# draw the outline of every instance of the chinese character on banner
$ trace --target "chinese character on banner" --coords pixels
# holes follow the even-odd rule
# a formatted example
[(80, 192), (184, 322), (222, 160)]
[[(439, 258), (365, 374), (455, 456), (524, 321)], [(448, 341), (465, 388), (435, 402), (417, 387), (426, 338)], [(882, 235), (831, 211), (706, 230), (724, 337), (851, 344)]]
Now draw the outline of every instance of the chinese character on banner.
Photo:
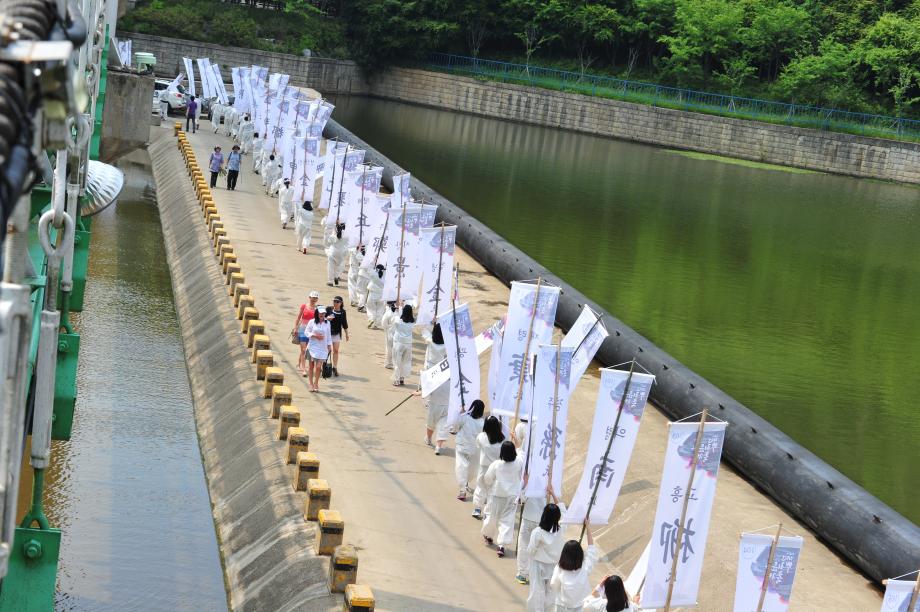
[(590, 487), (596, 487), (599, 480), (608, 489), (612, 483), (615, 473), (613, 467), (614, 459), (609, 457), (606, 458), (602, 456), (591, 468)]

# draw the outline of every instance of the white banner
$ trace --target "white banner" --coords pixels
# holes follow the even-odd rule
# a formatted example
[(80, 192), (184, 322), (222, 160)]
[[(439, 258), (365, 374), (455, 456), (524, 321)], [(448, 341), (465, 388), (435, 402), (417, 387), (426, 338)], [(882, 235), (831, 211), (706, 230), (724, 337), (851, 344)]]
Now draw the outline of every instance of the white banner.
[(421, 228), (420, 267), (422, 278), (422, 292), (419, 298), (417, 320), (419, 324), (427, 325), (451, 303), (450, 288), (453, 276), (453, 268), (456, 234), (456, 226)]
[(788, 608), (803, 540), (800, 536), (781, 536), (776, 547), (772, 564), (770, 566), (767, 588), (762, 607), (758, 607), (774, 536), (761, 533), (743, 533), (741, 537), (737, 578), (733, 612), (786, 612)]
[(354, 248), (360, 245), (366, 246), (372, 240), (371, 229), (374, 223), (378, 222), (379, 206), (376, 199), (383, 173), (383, 168), (378, 166), (361, 165), (346, 175), (347, 188), (346, 198), (347, 204), (345, 221), (346, 225), (345, 231), (349, 247)]
[(197, 65), (199, 77), (201, 82), (202, 96), (204, 98), (209, 98), (214, 97), (213, 88), (211, 82), (212, 78), (212, 74), (206, 58), (199, 58), (195, 60)]
[[(132, 40), (127, 40), (125, 41), (117, 41), (116, 52), (123, 66), (127, 67), (131, 67), (133, 58), (132, 53)], [(110, 40), (115, 41), (116, 37), (112, 37)]]
[(561, 343), (563, 347), (570, 347), (577, 349), (573, 357), (572, 370), (572, 380), (571, 391), (573, 392), (594, 356), (609, 334), (598, 315), (586, 305), (575, 322), (564, 337)]
[[(422, 397), (427, 397), (439, 387), (450, 379), (450, 369), (449, 360), (445, 359), (420, 373), (420, 384)], [(477, 335), (474, 341), (477, 357), (494, 345), (493, 342), (496, 337), (500, 337), (501, 331), (503, 328), (503, 321), (499, 320), (491, 326)]]
[[(537, 285), (533, 283), (512, 282), (506, 325), (501, 348), (501, 362), (498, 368), (494, 399), (491, 408), (492, 415), (514, 416), (519, 387), (521, 389), (520, 410), (524, 413), (529, 412), (530, 378), (532, 357), (540, 344), (547, 344), (551, 341), (560, 288), (540, 284), (538, 304), (534, 307)], [(533, 323), (528, 356), (524, 356), (532, 318)], [(520, 384), (523, 372), (523, 385)]]
[(393, 202), (394, 207), (402, 207), (403, 204), (407, 204), (411, 201), (410, 180), (411, 176), (410, 173), (404, 173), (393, 176), (393, 191), (394, 195)]
[[(888, 580), (881, 608), (881, 612), (907, 612), (916, 582), (913, 580), (893, 580)], [(920, 612), (920, 597), (918, 600), (911, 612)]]
[(369, 236), (367, 240), (367, 254), (361, 262), (361, 267), (367, 269), (374, 269), (378, 264), (385, 265), (386, 261), (386, 231), (389, 222), (392, 194), (382, 194), (378, 193), (375, 198), (371, 216), (368, 221), (371, 226), (368, 230)]
[(697, 456), (696, 470), (691, 491), (686, 491), (699, 424), (691, 422), (669, 423), (669, 435), (655, 519), (653, 525), (652, 543), (646, 579), (641, 599), (644, 609), (665, 607), (673, 562), (677, 548), (677, 540), (685, 494), (689, 494), (689, 498), (677, 568), (677, 575), (670, 603), (672, 607), (696, 605), (700, 578), (710, 522), (711, 510), (715, 494), (726, 423), (706, 423)]
[[(615, 369), (603, 369), (584, 469), (576, 492), (563, 518), (565, 524), (583, 524), (596, 487), (597, 493), (590, 513), (590, 523), (594, 525), (607, 525), (613, 511), (624, 480), (638, 434), (644, 409), (654, 379), (653, 375), (634, 372), (630, 380), (623, 411), (616, 426), (616, 439), (610, 444), (629, 372)], [(611, 451), (607, 455), (608, 444)]]
[(174, 80), (167, 86), (167, 90), (169, 91), (178, 92), (178, 87), (182, 81), (185, 77), (184, 73), (180, 72)]
[(437, 318), (441, 328), (449, 366), (450, 386), (450, 397), (448, 409), (447, 426), (451, 427), (455, 424), (461, 412), (467, 409), (474, 400), (479, 399), (480, 391), (480, 376), (478, 356), (473, 335), (473, 328), (468, 304), (460, 304), (453, 310), (446, 311)]
[(420, 205), (410, 205), (400, 209), (391, 207), (386, 235), (386, 269), (384, 278), (383, 301), (394, 301), (409, 299), (416, 295), (418, 288), (411, 283), (411, 278), (417, 278), (412, 269), (417, 267), (418, 253), (420, 246), (420, 224), (422, 209)]
[(547, 487), (551, 480), (554, 491), (561, 492), (570, 387), (573, 348), (542, 344), (538, 349), (535, 367), (535, 380), (533, 394), (532, 435), (527, 437), (528, 457), (527, 467), (528, 481), (523, 493), (527, 497), (541, 497), (546, 494)]
[(211, 67), (214, 77), (214, 82), (217, 88), (217, 95), (220, 102), (226, 106), (229, 102), (229, 98), (221, 72), (218, 64), (212, 64)]
[(189, 58), (182, 57), (189, 83), (189, 87), (188, 92), (190, 96), (196, 96), (195, 80), (194, 75), (192, 60)]
[(356, 169), (364, 160), (365, 151), (352, 148), (347, 144), (340, 148), (341, 142), (333, 149), (334, 158), (327, 157), (324, 167), (324, 184), (320, 208), (325, 209), (331, 209), (326, 218), (326, 224), (330, 226), (334, 225), (338, 217), (340, 223), (344, 218), (344, 180), (347, 173)]
[(310, 135), (318, 138), (322, 136), (323, 130), (335, 107), (328, 102), (322, 101), (319, 106), (311, 122), (310, 129)]
[(308, 137), (296, 140), (295, 151), (295, 160), (294, 179), (291, 184), (295, 189), (294, 201), (296, 209), (306, 201), (312, 201), (314, 196), (315, 163), (318, 158), (319, 142), (318, 138)]

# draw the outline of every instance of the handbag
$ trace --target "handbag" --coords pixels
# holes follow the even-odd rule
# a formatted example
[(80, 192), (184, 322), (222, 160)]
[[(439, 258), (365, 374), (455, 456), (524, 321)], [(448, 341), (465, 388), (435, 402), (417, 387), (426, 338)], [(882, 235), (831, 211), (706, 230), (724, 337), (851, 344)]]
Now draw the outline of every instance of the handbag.
[(322, 368), (322, 372), (321, 374), (323, 379), (331, 378), (332, 374), (332, 365), (328, 359), (323, 362)]
[(290, 334), (290, 339), (292, 344), (296, 345), (300, 344), (299, 330), (300, 324), (303, 318), (303, 312), (301, 312), (297, 323), (292, 330)]

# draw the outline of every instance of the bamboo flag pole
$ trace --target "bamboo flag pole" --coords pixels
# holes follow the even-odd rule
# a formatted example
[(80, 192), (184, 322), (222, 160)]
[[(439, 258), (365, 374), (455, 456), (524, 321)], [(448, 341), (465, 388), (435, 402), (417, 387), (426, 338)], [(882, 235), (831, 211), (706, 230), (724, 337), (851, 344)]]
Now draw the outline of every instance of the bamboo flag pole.
[(585, 534), (586, 526), (589, 522), (591, 511), (595, 503), (607, 464), (608, 459), (613, 443), (617, 436), (618, 428), (624, 409), (636, 363), (634, 358), (630, 363), (630, 367), (623, 392), (621, 396), (616, 417), (614, 422), (613, 431), (602, 459), (601, 465), (587, 509), (579, 541), (580, 544)]
[[(346, 144), (345, 152), (343, 158), (343, 164), (339, 184), (339, 190), (336, 203), (336, 225), (338, 225), (340, 221), (341, 202), (343, 193), (345, 168), (350, 145)], [(334, 162), (334, 155), (333, 160)]]
[(765, 599), (768, 589), (769, 583), (769, 579), (782, 530), (782, 523), (779, 523), (777, 532), (772, 542), (767, 561), (765, 573), (762, 583), (758, 604), (756, 610), (758, 612), (762, 612)]
[[(457, 373), (459, 382), (461, 409), (461, 413), (465, 411), (465, 396), (463, 380), (462, 365), (460, 355), (460, 351), (458, 335), (456, 311), (456, 298), (452, 297), (452, 309), (453, 328), (455, 343), (456, 356), (458, 371)], [(443, 234), (443, 225), (442, 227), (442, 236)], [(460, 268), (458, 264), (456, 268)]]
[(512, 436), (518, 422), (520, 405), (522, 397), (523, 386), (529, 358), (533, 327), (538, 309), (538, 304), (542, 283), (542, 277), (538, 277), (526, 342), (519, 377), (517, 395), (515, 402), (514, 416), (511, 427)]
[[(335, 180), (336, 169), (337, 165), (336, 158), (338, 139), (337, 138), (333, 141), (332, 158), (332, 169), (330, 181), (328, 188), (329, 196), (328, 195), (329, 211), (327, 214), (331, 214), (332, 199), (333, 195)], [(325, 190), (325, 183), (324, 188)]]
[(698, 460), (698, 455), (702, 440), (708, 415), (708, 408), (703, 409), (699, 426), (696, 436), (693, 453), (690, 465), (690, 472), (686, 489), (684, 492), (684, 499), (678, 528), (676, 545), (671, 569), (667, 595), (664, 608), (664, 612), (669, 612), (671, 608), (671, 602), (673, 591), (677, 578), (677, 571), (685, 528), (685, 522)]
[(367, 165), (363, 165), (361, 191), (360, 212), (358, 220), (359, 234), (359, 238), (358, 249), (363, 245), (364, 210), (365, 186), (367, 169)]
[[(434, 319), (436, 323), (439, 310), (439, 306), (441, 289), (441, 283), (440, 283), (442, 271), (444, 242), (445, 224), (442, 220), (439, 243), (439, 255), (437, 272), (434, 312)], [(452, 301), (456, 300), (452, 293)]]
[(559, 396), (559, 385), (561, 354), (561, 341), (557, 346), (556, 356), (557, 358), (554, 370), (554, 387), (551, 426), (551, 441), (549, 457), (549, 483), (552, 484), (555, 456), (555, 452), (557, 441), (557, 435), (556, 431)]
[(917, 605), (918, 601), (920, 598), (920, 570), (918, 570), (917, 577), (910, 600), (909, 604), (907, 608), (908, 611), (913, 611)]
[(406, 204), (404, 200), (402, 202), (401, 231), (399, 246), (399, 255), (396, 266), (397, 282), (396, 301), (400, 302), (401, 286), (403, 271), (404, 247), (405, 226), (406, 216)]

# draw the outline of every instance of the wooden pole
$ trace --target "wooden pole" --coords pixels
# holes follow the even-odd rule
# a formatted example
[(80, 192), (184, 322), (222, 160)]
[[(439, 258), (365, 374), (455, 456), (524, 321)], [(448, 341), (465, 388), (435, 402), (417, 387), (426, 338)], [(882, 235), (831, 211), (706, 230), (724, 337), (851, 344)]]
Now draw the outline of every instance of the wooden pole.
[(677, 571), (685, 528), (685, 522), (698, 460), (698, 453), (702, 441), (706, 423), (708, 416), (708, 408), (704, 408), (702, 412), (701, 418), (695, 441), (693, 453), (690, 465), (690, 472), (686, 489), (684, 492), (684, 498), (678, 530), (675, 551), (672, 564), (666, 600), (664, 608), (664, 612), (669, 612), (671, 608), (671, 602), (673, 591), (677, 578)]
[(332, 169), (329, 187), (328, 191), (329, 191), (328, 203), (329, 203), (329, 214), (331, 214), (332, 199), (333, 195), (335, 179), (335, 174), (337, 163), (335, 158), (336, 156), (338, 140), (337, 139), (333, 142), (332, 159)]
[(631, 381), (636, 363), (634, 358), (630, 363), (630, 367), (623, 392), (621, 396), (616, 417), (614, 421), (613, 433), (608, 441), (607, 447), (602, 458), (601, 468), (599, 473), (590, 499), (579, 539), (580, 544), (585, 534), (586, 526), (589, 522), (591, 510), (593, 509), (602, 479), (613, 442), (617, 436), (618, 426), (622, 416)]
[(542, 282), (542, 277), (538, 277), (535, 294), (525, 347), (524, 353), (522, 357), (522, 364), (518, 384), (517, 397), (515, 403), (514, 417), (511, 427), (512, 435), (519, 419), (519, 412), (525, 375), (527, 370), (527, 363), (529, 359), (530, 348), (534, 323), (538, 309), (538, 303)]
[(406, 204), (404, 200), (402, 204), (401, 231), (399, 249), (399, 256), (397, 262), (397, 290), (396, 301), (400, 302), (402, 271), (401, 266), (403, 266), (404, 248), (405, 224), (406, 208)]
[[(336, 203), (337, 214), (336, 215), (336, 225), (338, 225), (340, 221), (341, 202), (344, 183), (344, 176), (346, 163), (350, 145), (346, 144), (345, 152), (343, 158), (343, 164), (340, 181), (339, 190)], [(334, 155), (333, 160), (334, 162)]]
[(757, 612), (762, 612), (769, 585), (769, 579), (771, 571), (782, 530), (782, 523), (780, 523), (778, 527), (777, 532), (772, 542), (768, 557), (765, 573), (762, 583), (760, 595), (757, 607)]
[(920, 570), (918, 570), (917, 577), (909, 604), (907, 608), (908, 612), (914, 610), (917, 604), (920, 599)]
[[(458, 371), (457, 373), (459, 382), (461, 413), (465, 411), (465, 395), (464, 391), (462, 367), (461, 361), (457, 326), (456, 307), (456, 299), (452, 297), (452, 309), (453, 331), (455, 339), (455, 347)], [(443, 226), (442, 228), (442, 235), (443, 233)]]
[(551, 441), (549, 459), (549, 483), (552, 484), (553, 473), (555, 457), (555, 451), (557, 440), (556, 428), (557, 422), (557, 416), (559, 396), (558, 396), (560, 364), (561, 358), (561, 341), (557, 346), (557, 351), (556, 353), (557, 359), (554, 370), (554, 387), (551, 426)]
[[(436, 286), (434, 313), (434, 319), (436, 323), (439, 310), (439, 306), (441, 287), (440, 281), (442, 272), (445, 225), (445, 224), (442, 220), (441, 225), (439, 248), (439, 258), (438, 262)], [(452, 301), (456, 300), (455, 299), (452, 294)]]
[(359, 231), (359, 241), (358, 248), (360, 248), (363, 244), (364, 211), (365, 187), (367, 168), (367, 164), (363, 164), (362, 179), (360, 208), (360, 212), (358, 221)]

